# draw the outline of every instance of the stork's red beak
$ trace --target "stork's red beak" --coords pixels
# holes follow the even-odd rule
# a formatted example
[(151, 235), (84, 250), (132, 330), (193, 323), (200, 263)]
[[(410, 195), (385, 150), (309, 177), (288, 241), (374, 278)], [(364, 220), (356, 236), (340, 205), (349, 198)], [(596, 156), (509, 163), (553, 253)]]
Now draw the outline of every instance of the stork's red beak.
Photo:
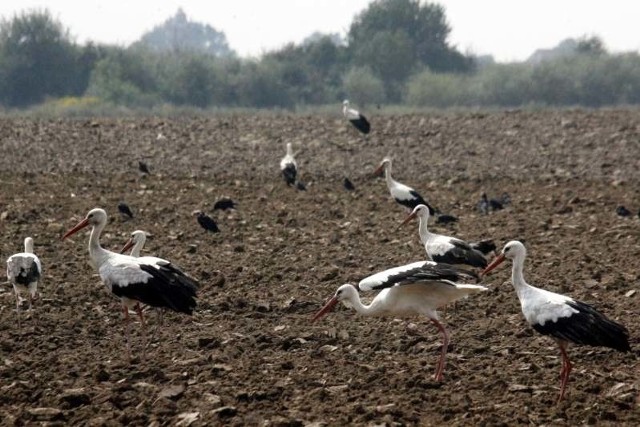
[(338, 303), (338, 300), (334, 295), (315, 315), (313, 318), (313, 322), (321, 318), (329, 312), (333, 310)]
[(376, 177), (381, 175), (384, 169), (384, 164), (380, 164), (374, 171), (372, 174), (375, 178)]
[(485, 275), (494, 269), (503, 262), (506, 258), (504, 254), (500, 254), (481, 272), (481, 276)]
[(125, 252), (133, 246), (134, 246), (134, 242), (132, 238), (130, 238), (126, 243), (123, 248), (122, 248), (120, 252), (121, 254)]
[(62, 237), (62, 241), (63, 240), (89, 225), (89, 220), (86, 218), (81, 221), (75, 226), (71, 229), (66, 232)]
[(414, 211), (410, 213), (400, 225), (398, 225), (397, 229), (398, 229), (405, 225), (415, 218), (417, 215), (417, 213), (414, 209)]

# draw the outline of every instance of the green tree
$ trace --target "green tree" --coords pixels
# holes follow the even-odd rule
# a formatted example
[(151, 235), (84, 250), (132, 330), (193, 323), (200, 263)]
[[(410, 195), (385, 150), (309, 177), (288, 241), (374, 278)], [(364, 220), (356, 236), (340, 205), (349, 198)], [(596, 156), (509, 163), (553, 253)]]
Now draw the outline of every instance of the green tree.
[(79, 51), (72, 42), (67, 30), (45, 10), (24, 12), (9, 19), (0, 20), (0, 101), (6, 105), (14, 107), (22, 107), (41, 102), (48, 96), (55, 97), (66, 95), (76, 95), (83, 92), (87, 82), (85, 74), (83, 81), (82, 70), (78, 66)]
[(167, 20), (161, 25), (157, 26), (142, 36), (140, 40), (137, 44), (145, 47), (157, 52), (183, 52), (200, 53), (220, 57), (234, 55), (228, 44), (225, 34), (208, 25), (190, 21), (182, 9), (178, 9), (175, 15)]
[[(387, 49), (391, 46), (400, 47), (401, 52), (389, 59), (389, 62), (402, 61), (398, 66), (411, 70), (419, 65), (426, 66), (433, 71), (439, 72), (450, 71), (458, 72), (472, 70), (473, 60), (464, 56), (448, 45), (447, 40), (451, 29), (446, 21), (444, 9), (441, 5), (422, 2), (418, 0), (376, 0), (365, 10), (356, 17), (351, 25), (348, 36), (348, 44), (358, 64), (368, 66), (377, 73), (386, 67), (393, 69), (392, 65), (380, 66), (385, 52), (378, 51), (378, 45)], [(408, 58), (405, 51), (410, 49), (413, 53), (413, 58)], [(386, 36), (375, 36), (380, 33), (386, 33)], [(409, 75), (405, 72), (403, 78)]]
[(213, 69), (211, 61), (201, 55), (185, 54), (187, 55), (179, 55), (174, 60), (176, 74), (175, 72), (170, 83), (167, 99), (171, 102), (178, 105), (190, 105), (202, 108), (208, 107), (213, 101), (216, 74)]
[(355, 101), (360, 105), (365, 106), (371, 103), (379, 103), (384, 101), (385, 97), (385, 91), (383, 83), (368, 67), (354, 67), (348, 71), (344, 77), (343, 88), (347, 97)]
[(91, 75), (91, 80), (87, 93), (112, 103), (133, 106), (149, 107), (160, 101), (158, 84), (154, 70), (160, 67), (160, 58), (139, 49), (132, 49), (112, 48), (105, 57), (98, 61)]

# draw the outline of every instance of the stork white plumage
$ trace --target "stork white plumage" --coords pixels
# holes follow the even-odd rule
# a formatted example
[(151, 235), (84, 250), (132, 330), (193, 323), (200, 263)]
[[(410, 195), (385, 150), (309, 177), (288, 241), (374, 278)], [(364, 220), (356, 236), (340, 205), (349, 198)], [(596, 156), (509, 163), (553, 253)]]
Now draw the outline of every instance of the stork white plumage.
[(370, 132), (371, 127), (369, 122), (365, 116), (361, 114), (358, 110), (351, 108), (349, 100), (343, 100), (343, 114), (346, 119), (350, 121), (351, 124), (363, 134), (366, 135)]
[(286, 153), (284, 157), (280, 160), (280, 166), (281, 172), (285, 181), (287, 185), (291, 186), (295, 185), (296, 181), (297, 173), (297, 163), (294, 157), (291, 143), (286, 143)]
[(167, 260), (150, 256), (136, 257), (120, 254), (106, 250), (100, 246), (100, 235), (107, 222), (107, 215), (104, 210), (97, 208), (91, 210), (84, 219), (63, 235), (62, 240), (67, 238), (87, 226), (92, 226), (89, 242), (89, 254), (93, 264), (97, 269), (101, 279), (110, 291), (121, 300), (123, 308), (128, 355), (130, 352), (128, 334), (129, 317), (128, 312), (129, 308), (140, 308), (138, 302), (154, 307), (165, 308), (191, 315), (196, 306), (197, 290), (199, 286), (195, 280), (187, 276)]
[[(423, 315), (429, 318), (443, 335), (441, 355), (435, 373), (436, 382), (442, 380), (449, 340), (449, 335), (445, 327), (439, 320), (437, 309), (449, 303), (474, 293), (487, 290), (484, 286), (469, 284), (460, 284), (455, 282), (477, 279), (476, 276), (458, 269), (454, 266), (427, 261), (420, 261), (379, 272), (360, 281), (357, 288), (350, 284), (341, 285), (334, 295), (314, 317), (313, 320), (318, 320), (330, 311), (340, 302), (355, 309), (359, 314), (367, 316), (386, 316), (401, 317)], [(361, 302), (358, 291), (371, 291), (381, 290), (369, 305), (365, 305)]]
[(520, 241), (511, 241), (506, 244), (501, 253), (481, 274), (487, 274), (498, 266), (506, 259), (511, 259), (513, 263), (512, 272), (512, 283), (520, 302), (522, 311), (527, 322), (539, 333), (553, 337), (558, 343), (562, 357), (561, 384), (558, 402), (564, 397), (565, 392), (572, 366), (566, 351), (569, 343), (593, 346), (602, 346), (612, 348), (622, 352), (630, 351), (628, 331), (624, 326), (609, 319), (589, 305), (570, 297), (532, 286), (525, 281), (523, 273), (523, 267), (526, 254), (525, 246)]
[(391, 175), (392, 167), (392, 161), (390, 157), (385, 157), (374, 172), (374, 176), (379, 176), (384, 170), (386, 184), (391, 195), (394, 200), (401, 205), (410, 210), (421, 204), (427, 206), (431, 214), (435, 214), (434, 208), (414, 189), (393, 179)]
[(36, 296), (38, 283), (42, 275), (42, 268), (40, 260), (34, 253), (34, 241), (30, 236), (24, 239), (24, 252), (14, 254), (7, 259), (7, 277), (9, 282), (13, 288), (16, 300), (16, 311), (18, 318), (18, 324), (20, 328), (20, 293), (23, 292), (28, 295), (29, 307), (29, 313), (32, 310), (33, 300)]
[(429, 210), (427, 206), (421, 204), (415, 207), (411, 213), (399, 226), (405, 225), (415, 218), (419, 218), (419, 234), (429, 259), (439, 263), (454, 264), (462, 264), (480, 268), (486, 267), (488, 263), (482, 252), (474, 248), (468, 243), (460, 239), (453, 237), (432, 233), (428, 229)]

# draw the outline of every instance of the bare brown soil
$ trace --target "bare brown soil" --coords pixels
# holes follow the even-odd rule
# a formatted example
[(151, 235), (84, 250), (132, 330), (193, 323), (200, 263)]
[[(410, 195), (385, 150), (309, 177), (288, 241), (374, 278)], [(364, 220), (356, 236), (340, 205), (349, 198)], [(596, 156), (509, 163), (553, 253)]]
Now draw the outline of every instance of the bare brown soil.
[[(640, 245), (640, 186), (640, 113), (636, 111), (515, 112), (483, 114), (417, 115), (390, 117), (372, 114), (373, 132), (365, 142), (340, 117), (266, 116), (193, 119), (0, 120), (0, 257), (20, 251), (24, 236), (32, 236), (46, 273), (34, 314), (18, 331), (12, 291), (4, 284), (0, 293), (0, 423), (4, 425), (267, 425), (271, 426), (328, 425), (640, 425)], [(493, 238), (500, 247), (510, 239), (522, 239), (530, 250), (525, 272), (528, 282), (587, 301), (629, 328), (633, 352), (625, 354), (602, 348), (571, 347), (574, 367), (566, 400), (556, 405), (561, 361), (555, 343), (527, 327), (509, 280), (511, 271), (507, 265), (483, 281), (491, 290), (447, 308), (441, 317), (451, 332), (452, 343), (442, 384), (432, 379), (441, 339), (429, 321), (362, 318), (343, 307), (316, 324), (309, 320), (341, 283), (354, 282), (374, 272), (425, 258), (415, 225), (396, 230), (406, 213), (390, 199), (384, 182), (369, 175), (384, 155), (393, 155), (395, 178), (416, 188), (438, 208), (461, 219), (451, 227), (432, 225), (433, 230), (471, 240)], [(153, 234), (144, 251), (171, 260), (202, 283), (198, 307), (193, 317), (169, 313), (145, 357), (141, 355), (143, 340), (139, 323), (132, 324), (134, 357), (130, 363), (125, 356), (120, 303), (108, 293), (88, 263), (87, 232), (61, 242), (61, 235), (94, 207), (104, 207), (110, 215), (102, 245), (117, 250), (135, 228)], [(226, 195), (240, 203), (237, 211), (212, 214), (223, 232), (213, 235), (201, 230), (191, 213), (198, 208), (210, 212), (215, 199)], [(277, 168), (286, 142), (293, 142), (306, 192), (285, 187)], [(507, 191), (514, 201), (508, 209), (484, 216), (474, 209), (482, 190), (494, 195)], [(136, 214), (132, 221), (117, 215), (117, 202), (126, 201)], [(139, 158), (149, 163), (153, 174), (144, 177), (136, 170)], [(630, 208), (635, 216), (621, 219), (614, 211), (620, 203)], [(341, 187), (343, 176), (349, 176), (358, 190), (349, 193)], [(156, 326), (156, 312), (147, 312), (150, 331)]]

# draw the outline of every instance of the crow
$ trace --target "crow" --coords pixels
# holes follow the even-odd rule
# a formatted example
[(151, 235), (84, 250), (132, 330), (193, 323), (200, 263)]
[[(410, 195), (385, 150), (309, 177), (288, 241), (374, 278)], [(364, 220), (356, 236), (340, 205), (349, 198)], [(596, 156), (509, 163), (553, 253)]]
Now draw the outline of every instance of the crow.
[(140, 171), (141, 172), (145, 174), (150, 174), (150, 171), (147, 164), (146, 163), (142, 161), (138, 161), (138, 167)]
[(130, 217), (128, 218), (132, 218), (134, 217), (133, 213), (130, 208), (126, 203), (122, 202), (119, 202), (117, 206), (119, 212), (124, 215)]
[(214, 205), (213, 210), (220, 210), (235, 209), (237, 205), (232, 199), (225, 197), (224, 197), (216, 201)]
[(195, 214), (197, 216), (197, 220), (201, 227), (208, 231), (215, 233), (221, 232), (214, 220), (203, 212), (201, 211), (196, 211)]

